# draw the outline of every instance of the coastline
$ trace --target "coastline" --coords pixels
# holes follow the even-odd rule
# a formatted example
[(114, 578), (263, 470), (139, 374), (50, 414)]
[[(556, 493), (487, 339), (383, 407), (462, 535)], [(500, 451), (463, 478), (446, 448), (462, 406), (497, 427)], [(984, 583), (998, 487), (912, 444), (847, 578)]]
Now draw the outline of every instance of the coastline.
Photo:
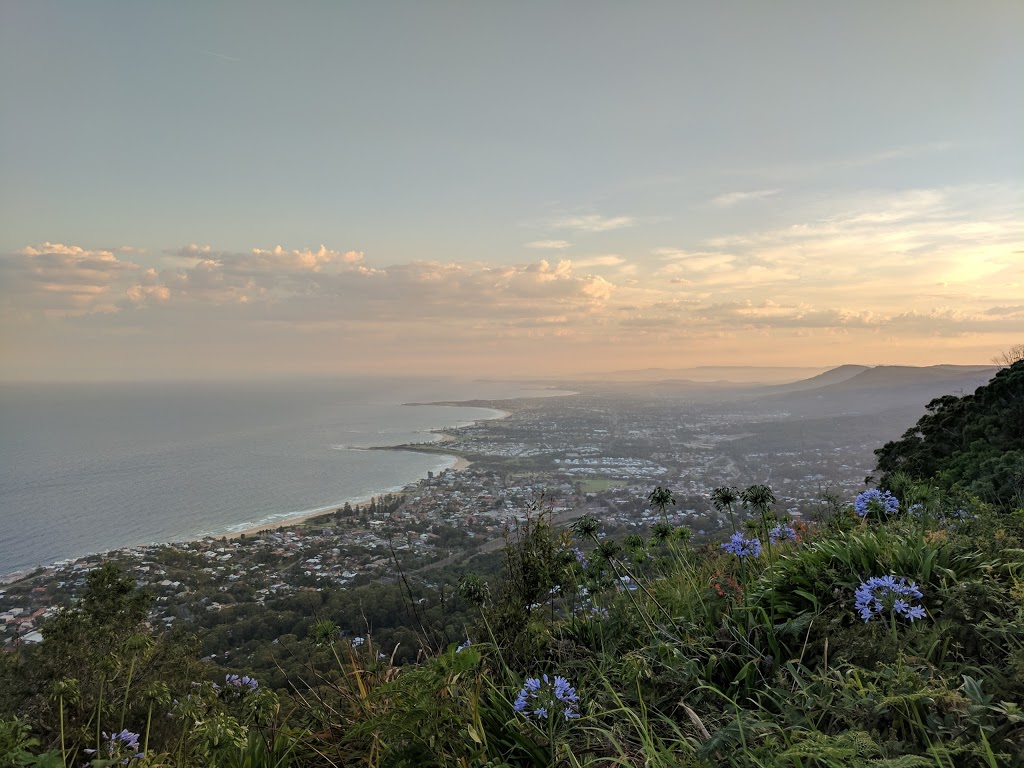
[[(229, 540), (252, 537), (264, 531), (273, 530), (295, 526), (303, 526), (315, 519), (331, 513), (346, 504), (353, 506), (366, 506), (375, 498), (388, 493), (400, 494), (410, 485), (415, 485), (421, 478), (402, 486), (402, 490), (383, 490), (370, 495), (346, 499), (340, 502), (312, 511), (301, 513), (295, 516), (285, 517), (278, 521), (264, 524), (255, 524), (249, 527), (220, 535)], [(452, 466), (441, 471), (462, 471), (470, 467), (472, 463), (460, 456), (445, 454), (436, 454), (446, 456), (454, 460)], [(213, 534), (188, 541), (200, 541), (205, 538), (219, 538)]]
[[(259, 521), (238, 523), (219, 530), (181, 536), (163, 540), (124, 546), (102, 552), (89, 552), (0, 574), (0, 586), (14, 583), (42, 569), (55, 567), (84, 558), (91, 558), (129, 550), (136, 547), (186, 542), (196, 542), (211, 538), (233, 540), (255, 536), (260, 532), (305, 525), (311, 520), (328, 514), (348, 503), (354, 506), (368, 504), (372, 499), (388, 493), (398, 494), (425, 478), (421, 476), (402, 484), (359, 496), (345, 498), (336, 503), (310, 510), (299, 511), (295, 514), (279, 513)], [(478, 422), (507, 418), (513, 412), (486, 406), (472, 406), (488, 410), (494, 413), (474, 420), (460, 422), (430, 431), (437, 438), (423, 445), (438, 445), (458, 439), (443, 430), (473, 425)], [(430, 451), (421, 451), (452, 461), (451, 465), (440, 471), (461, 471), (470, 467), (473, 463), (459, 455)], [(414, 448), (400, 445), (353, 449), (354, 450), (405, 450), (416, 452)], [(468, 407), (462, 402), (454, 401), (436, 404), (457, 407)], [(418, 403), (403, 403), (403, 405), (418, 405)], [(245, 528), (235, 528), (241, 524)]]

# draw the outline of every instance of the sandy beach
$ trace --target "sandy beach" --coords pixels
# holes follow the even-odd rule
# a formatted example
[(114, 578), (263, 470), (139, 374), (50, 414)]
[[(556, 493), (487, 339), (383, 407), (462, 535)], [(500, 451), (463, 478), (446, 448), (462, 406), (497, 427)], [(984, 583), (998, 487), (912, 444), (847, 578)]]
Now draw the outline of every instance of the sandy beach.
[[(383, 491), (374, 495), (345, 500), (340, 503), (304, 514), (266, 523), (254, 525), (248, 528), (221, 535), (228, 539), (251, 538), (256, 536), (262, 531), (273, 530), (303, 525), (315, 518), (330, 514), (347, 503), (354, 507), (368, 505), (373, 498), (390, 492)], [(463, 471), (473, 464), (461, 456), (452, 456), (454, 463), (449, 469), (453, 471)], [(453, 440), (452, 436), (443, 434), (437, 442), (443, 442)], [(401, 493), (401, 491), (394, 491), (393, 493)]]

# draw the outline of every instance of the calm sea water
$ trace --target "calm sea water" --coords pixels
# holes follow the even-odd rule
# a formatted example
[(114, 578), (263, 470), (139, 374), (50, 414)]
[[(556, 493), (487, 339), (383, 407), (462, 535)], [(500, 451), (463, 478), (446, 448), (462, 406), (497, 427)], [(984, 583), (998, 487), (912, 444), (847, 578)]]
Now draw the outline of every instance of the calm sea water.
[(491, 399), (543, 394), (509, 384), (433, 379), (363, 379), (311, 382), (11, 385), (0, 385), (0, 575), (67, 558), (138, 544), (195, 538), (208, 533), (221, 534), (394, 489), (452, 465), (452, 458), (406, 452), (358, 450), (367, 447), (431, 440), (430, 430), (499, 416), (501, 412), (478, 408), (402, 405), (436, 400)]

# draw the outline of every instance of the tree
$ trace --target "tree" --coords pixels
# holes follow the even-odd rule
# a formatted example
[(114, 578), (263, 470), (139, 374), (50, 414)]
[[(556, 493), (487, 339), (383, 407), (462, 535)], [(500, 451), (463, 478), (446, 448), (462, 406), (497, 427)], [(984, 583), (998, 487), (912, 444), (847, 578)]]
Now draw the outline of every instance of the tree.
[[(86, 588), (79, 605), (65, 609), (42, 626), (43, 643), (21, 649), (16, 659), (0, 666), (0, 689), (16, 692), (13, 701), (0, 701), (0, 705), (30, 716), (44, 746), (65, 748), (60, 739), (63, 730), (70, 764), (77, 764), (75, 757), (83, 747), (95, 747), (101, 731), (114, 732), (126, 728), (138, 732), (146, 721), (149, 702), (144, 695), (159, 683), (176, 696), (185, 697), (192, 682), (206, 676), (203, 666), (198, 660), (196, 643), (168, 635), (153, 635), (147, 625), (152, 597), (136, 587), (134, 579), (126, 576), (110, 562), (88, 574)], [(160, 730), (170, 727), (171, 720), (162, 716), (154, 721), (154, 743), (161, 741)]]
[(975, 495), (1000, 507), (1024, 506), (1024, 358), (999, 371), (988, 384), (963, 397), (947, 396), (932, 400), (926, 407), (927, 413), (898, 440), (891, 441), (876, 451), (879, 488), (893, 490), (898, 477), (904, 475), (915, 483), (930, 483), (948, 493)]
[(997, 365), (1008, 367), (1019, 361), (1024, 360), (1024, 343), (1020, 343), (1012, 346), (998, 355), (992, 358), (992, 362)]

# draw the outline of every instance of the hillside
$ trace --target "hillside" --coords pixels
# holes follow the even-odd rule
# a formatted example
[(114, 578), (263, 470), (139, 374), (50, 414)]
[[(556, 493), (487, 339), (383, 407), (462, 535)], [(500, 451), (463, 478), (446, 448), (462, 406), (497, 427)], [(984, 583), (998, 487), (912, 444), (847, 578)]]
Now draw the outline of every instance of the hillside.
[(784, 393), (811, 390), (846, 381), (857, 376), (862, 373), (871, 370), (868, 366), (849, 364), (831, 369), (812, 377), (784, 384), (764, 387), (759, 391), (763, 394), (772, 393)]
[(1010, 367), (1000, 370), (988, 384), (960, 397), (949, 395), (935, 399), (928, 404), (926, 414), (898, 440), (892, 441), (876, 451), (881, 488), (896, 488), (906, 482), (929, 482), (946, 491), (976, 495), (988, 502), (1005, 508), (1024, 506), (1024, 361), (1019, 361)]
[(757, 399), (767, 405), (785, 409), (802, 416), (821, 416), (831, 414), (866, 414), (904, 408), (908, 421), (917, 418), (924, 410), (923, 404), (934, 398), (949, 395), (957, 395), (972, 391), (989, 380), (997, 369), (993, 367), (954, 366), (906, 367), (898, 366), (881, 366), (862, 370), (851, 376), (819, 386), (778, 394), (758, 395)]
[[(11, 765), (245, 766), (659, 766), (759, 768), (1018, 767), (1024, 765), (1024, 510), (937, 487), (949, 467), (929, 476), (923, 461), (889, 491), (868, 490), (850, 498), (827, 497), (815, 520), (786, 517), (769, 486), (720, 487), (711, 494), (716, 526), (710, 543), (695, 547), (668, 488), (655, 487), (646, 500), (660, 521), (615, 537), (589, 514), (562, 531), (542, 507), (532, 507), (507, 542), (500, 576), (465, 574), (454, 591), (437, 577), (440, 604), (463, 610), (458, 643), (432, 644), (421, 594), (401, 573), (396, 590), (352, 590), (351, 601), (406, 598), (408, 629), (398, 645), (378, 645), (373, 630), (357, 635), (344, 630), (311, 589), (293, 598), (309, 605), (303, 636), (266, 637), (261, 649), (294, 675), (276, 691), (242, 672), (227, 673), (197, 659), (195, 645), (186, 635), (154, 632), (146, 623), (149, 597), (109, 565), (91, 572), (83, 598), (44, 628), (44, 643), (0, 657), (0, 753)], [(1024, 427), (1024, 361), (1002, 371), (970, 396), (930, 403), (931, 421), (907, 431), (927, 454), (959, 466), (959, 453), (937, 439), (956, 421), (965, 447), (986, 441), (1001, 458), (1012, 456)], [(396, 664), (400, 643), (420, 643), (416, 663)], [(906, 386), (907, 373), (884, 371), (874, 379)], [(974, 480), (998, 466), (987, 453)]]

